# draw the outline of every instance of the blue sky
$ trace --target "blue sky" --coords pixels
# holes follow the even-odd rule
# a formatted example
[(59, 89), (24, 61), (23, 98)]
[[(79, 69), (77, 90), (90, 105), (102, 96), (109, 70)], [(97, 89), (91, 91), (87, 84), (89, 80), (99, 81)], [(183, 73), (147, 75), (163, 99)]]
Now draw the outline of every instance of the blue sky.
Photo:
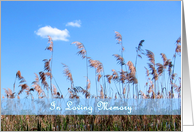
[[(68, 65), (73, 77), (75, 86), (80, 86), (85, 88), (86, 82), (86, 65), (84, 60), (76, 54), (78, 50), (75, 45), (71, 45), (72, 42), (77, 41), (83, 43), (86, 48), (88, 56), (95, 60), (98, 60), (103, 63), (105, 74), (112, 74), (111, 70), (114, 69), (119, 72), (121, 66), (117, 64), (116, 59), (111, 55), (116, 54), (120, 54), (121, 50), (120, 45), (116, 44), (114, 29), (122, 35), (125, 50), (123, 54), (125, 62), (131, 61), (135, 64), (136, 51), (135, 49), (141, 40), (146, 40), (143, 44), (143, 49), (147, 49), (151, 51), (155, 54), (155, 59), (156, 63), (163, 63), (160, 53), (166, 54), (167, 58), (172, 60), (176, 45), (176, 41), (181, 34), (181, 2), (179, 1), (148, 2), (116, 1), (103, 1), (81, 2), (75, 1), (69, 2), (65, 1), (51, 2), (34, 2), (11, 2), (3, 1), (1, 4), (1, 96), (5, 94), (3, 88), (8, 88), (13, 89), (16, 71), (20, 70), (22, 75), (26, 80), (30, 88), (35, 78), (34, 74), (44, 70), (44, 64), (43, 59), (49, 59), (52, 53), (44, 49), (48, 46), (48, 39), (44, 36), (49, 35), (53, 38), (54, 47), (53, 64), (53, 74), (64, 96), (67, 94), (67, 88), (70, 87), (70, 83), (63, 74), (63, 68), (61, 63)], [(144, 86), (146, 82), (145, 65), (148, 69), (148, 58), (144, 55), (142, 59), (138, 58), (137, 69), (138, 85), (140, 90), (146, 92)], [(90, 90), (91, 94), (95, 94), (96, 89), (95, 82), (95, 69), (89, 67), (89, 78), (91, 81), (91, 86)], [(175, 71), (181, 78), (181, 57), (177, 56), (176, 61)], [(16, 91), (20, 91), (19, 85), (17, 80), (16, 87)], [(20, 97), (25, 97), (23, 93)], [(114, 87), (114, 83), (110, 86)]]

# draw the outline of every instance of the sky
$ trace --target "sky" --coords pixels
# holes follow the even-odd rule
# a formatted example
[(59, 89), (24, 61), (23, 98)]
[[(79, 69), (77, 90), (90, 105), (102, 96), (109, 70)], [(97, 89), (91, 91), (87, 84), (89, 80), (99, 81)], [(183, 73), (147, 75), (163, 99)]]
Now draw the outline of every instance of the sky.
[[(112, 74), (112, 68), (120, 72), (120, 66), (112, 54), (121, 54), (121, 48), (115, 38), (115, 31), (118, 31), (122, 36), (122, 42), (125, 49), (123, 55), (125, 62), (132, 61), (135, 65), (136, 53), (136, 48), (141, 40), (145, 40), (142, 48), (150, 50), (154, 53), (156, 63), (163, 63), (160, 53), (166, 54), (167, 58), (173, 60), (173, 54), (175, 53), (176, 41), (181, 36), (181, 1), (94, 1), (59, 1), (55, 2), (51, 1), (22, 1), (18, 2), (8, 1), (2, 1), (1, 4), (1, 96), (5, 95), (3, 88), (9, 88), (13, 91), (13, 86), (15, 79), (16, 72), (20, 70), (22, 75), (25, 79), (30, 88), (35, 79), (35, 75), (44, 70), (44, 59), (50, 59), (52, 53), (44, 48), (49, 47), (47, 35), (51, 36), (53, 40), (53, 58), (52, 73), (64, 97), (68, 99), (68, 88), (71, 87), (70, 81), (64, 76), (62, 63), (66, 64), (71, 72), (74, 80), (74, 86), (86, 87), (86, 60), (77, 55), (78, 50), (76, 46), (70, 43), (77, 41), (83, 43), (86, 49), (88, 57), (90, 57), (94, 60), (99, 60), (103, 65), (105, 74)], [(149, 62), (147, 56), (142, 56), (142, 59), (138, 57), (136, 72), (137, 70), (138, 88), (146, 94), (145, 84), (147, 80), (145, 67), (147, 67)], [(96, 95), (95, 74), (95, 69), (88, 67), (88, 76), (91, 82), (91, 86), (90, 90), (91, 95)], [(177, 77), (181, 77), (181, 56), (176, 56), (175, 73), (177, 73)], [(20, 90), (18, 79), (16, 82), (16, 93)], [(25, 97), (24, 92), (21, 96), (21, 98)], [(113, 81), (111, 85), (115, 90)], [(159, 78), (159, 84), (163, 80)], [(53, 83), (56, 87), (56, 83), (53, 80)], [(106, 92), (110, 92), (109, 87)], [(100, 86), (98, 90), (100, 94)], [(113, 96), (116, 93), (114, 90)], [(33, 94), (35, 98), (37, 95)], [(131, 91), (132, 94), (132, 86)]]

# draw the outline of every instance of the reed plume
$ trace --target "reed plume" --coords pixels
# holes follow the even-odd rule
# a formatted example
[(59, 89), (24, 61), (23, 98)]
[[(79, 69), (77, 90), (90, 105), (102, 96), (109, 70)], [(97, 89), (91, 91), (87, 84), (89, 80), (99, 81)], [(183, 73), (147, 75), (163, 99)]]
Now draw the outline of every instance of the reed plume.
[[(45, 94), (43, 90), (42, 90), (40, 85), (39, 84), (39, 78), (37, 74), (35, 73), (34, 72), (35, 76), (35, 81), (32, 82), (33, 85), (32, 86), (35, 91), (37, 91), (39, 98), (42, 94), (42, 96), (45, 96)], [(43, 82), (47, 80), (44, 80), (45, 79), (43, 76), (42, 80), (43, 79)], [(41, 74), (42, 74), (42, 73), (41, 72)]]
[(166, 69), (166, 68), (169, 64), (171, 61), (169, 58), (168, 60), (166, 60), (164, 64), (164, 68)]
[(158, 75), (156, 70), (154, 66), (150, 63), (148, 63), (148, 65), (150, 69), (152, 72), (150, 73), (154, 76), (153, 77), (154, 80), (158, 80)]
[(117, 54), (113, 54), (113, 56), (117, 59), (117, 63), (121, 65), (122, 65), (126, 64), (124, 62), (123, 56), (122, 58), (121, 56)]
[[(152, 80), (153, 78), (155, 81), (155, 91), (156, 89), (156, 81), (158, 80), (158, 76), (157, 71), (155, 68), (155, 62), (154, 53), (149, 50), (146, 50), (147, 53), (146, 54), (149, 59), (150, 63), (148, 63), (148, 65), (150, 69), (152, 72), (151, 73), (153, 76)], [(156, 94), (156, 91), (155, 92)]]
[(115, 84), (116, 89), (118, 94), (120, 97), (121, 98), (122, 98), (120, 93), (115, 82), (119, 82), (120, 80), (118, 73), (117, 74), (116, 70), (112, 69), (113, 74), (112, 72), (112, 78)]
[(14, 94), (15, 96), (15, 91), (13, 94), (12, 91), (9, 87), (8, 89), (3, 88), (5, 91), (6, 97), (9, 98), (15, 98)]
[(84, 94), (86, 98), (89, 98), (90, 97), (90, 93), (86, 90), (85, 91), (82, 87), (78, 86), (77, 87), (69, 88), (68, 89), (68, 90), (70, 94), (70, 98), (74, 98), (79, 99), (79, 96), (76, 94), (80, 93)]
[(73, 84), (74, 84), (73, 80), (72, 75), (67, 65), (66, 65), (62, 63), (63, 67), (65, 68), (63, 72), (67, 78), (67, 80), (70, 80), (71, 84), (71, 88), (73, 88)]
[(126, 77), (126, 71), (121, 70), (120, 75), (120, 81), (123, 83), (125, 83)]
[(40, 72), (39, 73), (40, 79), (42, 84), (43, 84), (44, 87), (48, 89), (48, 85), (46, 81), (46, 77), (44, 72), (42, 71)]
[[(163, 53), (159, 54), (162, 56), (163, 62), (163, 68), (161, 65), (157, 67), (159, 68), (157, 69), (160, 76), (162, 73), (166, 68), (169, 64), (170, 63), (170, 59), (167, 59), (166, 55)], [(166, 89), (166, 86), (162, 88), (162, 93), (165, 87)], [(164, 76), (165, 78), (165, 74), (164, 72)], [(166, 85), (166, 84), (165, 83), (165, 85)]]
[(123, 96), (126, 92), (126, 87), (124, 87), (123, 92)]
[(181, 43), (181, 35), (176, 41), (177, 45), (179, 43)]
[(121, 44), (122, 40), (122, 37), (120, 33), (116, 31), (115, 32), (115, 37), (118, 42), (116, 43)]
[(161, 55), (163, 60), (163, 63), (164, 65), (167, 60), (167, 58), (165, 54), (163, 53), (159, 54)]
[(21, 72), (19, 70), (16, 74), (16, 77), (20, 79), (23, 79), (22, 75), (21, 77)]
[[(180, 56), (181, 50), (181, 44), (180, 46), (181, 42), (181, 37), (179, 37), (176, 42), (177, 42), (174, 56), (174, 63), (173, 65), (171, 61), (169, 64), (169, 70), (168, 68), (169, 72), (169, 77), (171, 74), (172, 67), (173, 67), (172, 76), (175, 72), (174, 69), (175, 71), (175, 66), (176, 54), (179, 54)], [(174, 95), (173, 90), (173, 84), (172, 86), (173, 82), (173, 79), (174, 81), (173, 76), (170, 80), (172, 84), (171, 85), (171, 97), (172, 99)]]
[(86, 89), (89, 90), (91, 86), (91, 82), (86, 76), (87, 82), (88, 83)]
[(131, 75), (135, 75), (136, 73), (136, 69), (131, 61), (128, 61), (127, 64), (128, 67)]
[[(130, 61), (128, 61), (127, 64), (128, 67), (130, 72), (131, 73), (127, 74), (127, 79), (129, 83), (133, 83), (133, 96), (134, 98), (134, 93), (135, 89), (134, 88), (134, 84), (137, 84), (138, 82), (136, 76), (136, 67), (134, 67), (133, 63)], [(137, 90), (138, 92), (138, 89), (136, 86)], [(139, 97), (139, 96), (138, 95), (138, 97)]]
[(36, 77), (35, 78), (35, 83), (39, 84), (37, 83), (39, 83), (39, 78), (37, 74), (35, 73), (34, 73)]
[[(138, 45), (138, 47), (136, 47), (136, 55), (135, 66), (135, 70), (137, 66), (137, 61), (138, 57), (142, 58), (141, 54), (145, 54), (143, 53), (143, 49), (141, 47), (143, 46), (143, 42), (146, 40), (141, 40)], [(133, 91), (134, 89), (134, 83), (133, 85)], [(136, 87), (137, 89), (138, 92), (138, 86)], [(136, 74), (136, 73), (135, 72), (135, 74)], [(139, 96), (138, 97), (139, 99)]]
[(30, 90), (27, 88), (29, 88), (27, 84), (20, 84), (19, 87), (20, 85), (21, 89), (18, 94), (19, 95), (25, 90)]
[(53, 50), (53, 42), (51, 37), (49, 35), (48, 38), (48, 43), (49, 43), (51, 44), (47, 47), (46, 48), (45, 50), (48, 50), (52, 52)]
[(55, 86), (53, 84), (53, 95), (57, 95), (57, 90)]
[(17, 78), (21, 81), (19, 83), (27, 82), (26, 81), (23, 76), (22, 76), (20, 71), (18, 70), (16, 74), (16, 76), (13, 86), (13, 91), (15, 91), (15, 86), (16, 80)]
[(113, 90), (110, 85), (111, 83), (111, 81), (113, 77), (113, 75), (105, 75), (105, 77), (106, 77), (109, 84), (109, 90), (111, 87), (112, 92)]
[[(97, 80), (99, 83), (102, 76), (101, 74), (103, 71), (103, 66), (101, 62), (97, 60), (92, 60), (90, 57), (88, 61), (89, 61), (89, 66), (93, 68), (95, 68), (95, 73), (97, 77)], [(98, 89), (97, 86), (97, 81), (96, 84), (96, 93), (98, 93), (97, 90)]]
[[(87, 62), (89, 58), (88, 56), (87, 58), (87, 54), (85, 46), (80, 42), (76, 41), (71, 43), (76, 45), (78, 49), (80, 49), (77, 53), (77, 54), (82, 56), (83, 59), (86, 58), (86, 64), (87, 76), (87, 80), (88, 78), (88, 62)], [(89, 87), (87, 86), (88, 84), (86, 80), (86, 89)]]
[(157, 68), (158, 74), (159, 76), (162, 75), (162, 74), (164, 70), (164, 68), (162, 64), (158, 63), (155, 65), (159, 68)]
[(105, 75), (107, 78), (109, 84), (111, 84), (111, 81), (113, 77), (113, 75)]
[[(138, 47), (136, 47), (136, 54), (137, 52), (136, 56), (135, 67), (136, 69), (137, 63), (137, 57), (138, 57), (142, 58), (141, 54), (145, 54), (143, 53), (143, 49), (141, 47), (143, 46), (143, 42), (146, 40), (141, 40), (138, 45)], [(140, 51), (140, 55), (139, 53)]]
[[(121, 66), (121, 73), (123, 69), (123, 65), (126, 63), (124, 63), (123, 54), (124, 48), (122, 42), (122, 37), (120, 33), (116, 31), (115, 32), (115, 37), (118, 42), (116, 43), (119, 44), (120, 44), (121, 48), (121, 55), (114, 54), (112, 55), (116, 57), (118, 62)], [(122, 84), (122, 90), (123, 88), (123, 82)]]
[(145, 67), (144, 67), (146, 70), (146, 76), (149, 77), (149, 70)]
[(171, 79), (174, 80), (177, 75), (177, 73), (173, 73), (171, 76)]
[(179, 77), (179, 86), (175, 84), (177, 86), (173, 86), (175, 87), (175, 91), (179, 93), (178, 97), (180, 98), (181, 90), (181, 77)]
[(51, 59), (47, 60), (47, 59), (42, 60), (44, 61), (44, 70), (50, 72), (51, 70), (50, 65)]
[(47, 48), (44, 50), (48, 50), (52, 52), (51, 58), (48, 60), (46, 59), (42, 60), (46, 63), (44, 63), (44, 67), (45, 71), (47, 71), (47, 73), (45, 73), (46, 75), (50, 77), (50, 84), (51, 96), (53, 96), (52, 92), (53, 94), (52, 89), (52, 70), (53, 56), (53, 42), (52, 38), (48, 35), (48, 43), (50, 43), (49, 47), (45, 47)]
[[(49, 86), (46, 80), (46, 76), (44, 72), (42, 70), (40, 73), (39, 71), (39, 75), (40, 77), (41, 83), (44, 87), (45, 89), (46, 87), (47, 92), (48, 92), (49, 89), (48, 88)], [(42, 89), (41, 91), (40, 87), (37, 86), (37, 90), (38, 92), (42, 92)], [(45, 96), (44, 92), (42, 97), (39, 96), (39, 98), (41, 98), (45, 97)], [(49, 93), (46, 94), (48, 94), (47, 96), (49, 97), (49, 94)]]
[(126, 78), (128, 80), (128, 84), (129, 83), (137, 84), (138, 82), (138, 81), (135, 75), (133, 74), (128, 74), (127, 73)]
[(168, 69), (169, 75), (170, 77), (171, 73), (173, 65), (171, 60), (168, 64)]
[(155, 99), (156, 97), (156, 96), (155, 92), (152, 92), (152, 94), (151, 99)]
[(31, 98), (34, 99), (34, 98), (31, 92), (35, 90), (32, 88), (27, 87), (25, 93), (26, 91), (27, 96), (26, 99), (30, 94), (31, 96)]
[(102, 76), (100, 73), (97, 75), (98, 79), (97, 79), (99, 83)]
[(147, 99), (148, 97), (140, 90), (141, 95), (143, 99)]
[(117, 99), (117, 94), (115, 92), (115, 99)]
[(103, 66), (101, 62), (97, 60), (95, 60), (89, 59), (89, 63), (90, 65), (88, 66), (95, 68), (97, 73), (99, 73), (103, 71)]
[(104, 96), (103, 89), (102, 85), (100, 85), (101, 87), (100, 94), (100, 98), (103, 99), (104, 99)]
[[(20, 83), (19, 87), (21, 87), (21, 88), (17, 95), (19, 96), (24, 90), (28, 90), (26, 92), (28, 96), (30, 94), (28, 93), (32, 90), (30, 89), (29, 88), (26, 82), (26, 81), (23, 76), (22, 76), (20, 71), (17, 71), (16, 76), (16, 78), (14, 84), (14, 89), (15, 91), (15, 83), (17, 78), (21, 81), (18, 83)], [(14, 93), (15, 93), (16, 92), (14, 92)], [(12, 96), (13, 98), (13, 95)]]
[(149, 61), (153, 64), (151, 65), (155, 66), (155, 62), (154, 53), (149, 50), (146, 50), (147, 54), (146, 54), (149, 59)]
[(146, 40), (141, 40), (138, 45), (139, 46), (135, 48), (139, 51), (142, 52), (141, 46), (142, 48), (143, 44), (143, 42)]
[(146, 70), (146, 75), (147, 81), (145, 85), (146, 86), (146, 90), (147, 90), (148, 84), (149, 78), (150, 80), (149, 75), (150, 75), (149, 70), (145, 67), (144, 67)]
[(117, 81), (119, 77), (117, 72), (113, 69), (112, 68), (113, 75), (112, 73), (113, 79), (114, 80), (116, 80)]
[[(166, 55), (162, 53), (160, 55), (162, 55), (162, 58), (163, 58), (163, 64), (158, 63), (156, 65), (157, 67), (158, 76), (162, 76), (162, 74), (163, 74), (163, 77), (165, 77), (165, 73), (163, 74), (164, 71), (166, 69), (166, 67), (168, 65), (169, 62), (169, 60), (167, 60)], [(161, 84), (162, 92), (163, 93), (164, 88), (166, 88), (166, 86), (164, 87), (162, 86), (163, 84)], [(164, 83), (166, 82), (164, 81)], [(166, 84), (165, 85), (166, 85)]]
[(35, 84), (31, 86), (34, 87), (34, 90), (37, 91), (38, 95), (40, 96), (43, 91), (39, 85), (38, 84)]
[(77, 53), (77, 54), (82, 56), (83, 60), (86, 56), (87, 58), (86, 54), (86, 50), (84, 46), (81, 42), (75, 41), (76, 42), (72, 42), (71, 44), (75, 44), (76, 45), (78, 49), (80, 49)]
[(181, 53), (181, 45), (177, 44), (176, 46), (177, 46), (175, 50), (175, 51), (177, 54)]
[(57, 92), (57, 87), (56, 89), (55, 85), (53, 85), (53, 94), (54, 98), (59, 98), (60, 99), (64, 97), (61, 95), (59, 94), (61, 93)]

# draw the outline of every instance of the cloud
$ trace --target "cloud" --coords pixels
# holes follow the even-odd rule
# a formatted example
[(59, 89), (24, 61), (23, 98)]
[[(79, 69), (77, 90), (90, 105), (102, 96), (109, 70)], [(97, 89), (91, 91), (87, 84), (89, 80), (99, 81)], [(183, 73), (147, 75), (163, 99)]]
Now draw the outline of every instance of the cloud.
[(40, 28), (36, 31), (35, 32), (37, 35), (43, 38), (48, 38), (48, 35), (51, 36), (52, 40), (57, 40), (66, 41), (70, 41), (66, 38), (69, 37), (70, 37), (69, 32), (67, 29), (62, 30), (55, 28), (50, 27), (52, 26), (44, 26), (46, 27), (42, 27)]
[(81, 27), (81, 21), (80, 20), (76, 20), (73, 22), (69, 22), (65, 25), (68, 26), (77, 27)]

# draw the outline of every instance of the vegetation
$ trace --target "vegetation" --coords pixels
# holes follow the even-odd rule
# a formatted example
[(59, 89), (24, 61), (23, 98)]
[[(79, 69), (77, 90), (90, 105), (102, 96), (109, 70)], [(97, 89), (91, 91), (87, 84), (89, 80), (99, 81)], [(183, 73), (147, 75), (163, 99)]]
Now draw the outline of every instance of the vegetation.
[(175, 115), (171, 117), (172, 116), (166, 115), (122, 115), (62, 115), (58, 116), (52, 115), (54, 116), (48, 115), (38, 115), (40, 116), (32, 115), (5, 115), (7, 116), (2, 115), (1, 118), (1, 130), (4, 131), (70, 131), (68, 130), (75, 131), (180, 131), (181, 129), (181, 115)]
[[(174, 92), (177, 92), (179, 99), (181, 96), (181, 78), (177, 76), (174, 69), (177, 56), (181, 54), (181, 38), (177, 38), (175, 52), (173, 58), (174, 62), (167, 58), (164, 52), (160, 54), (163, 60), (163, 64), (157, 63), (155, 61), (155, 57), (153, 52), (149, 50), (142, 50), (144, 40), (141, 40), (136, 49), (136, 53), (135, 66), (132, 61), (125, 62), (123, 55), (124, 48), (122, 42), (122, 37), (119, 32), (115, 31), (115, 38), (121, 46), (121, 54), (113, 54), (118, 64), (122, 66), (120, 71), (112, 70), (112, 74), (105, 75), (103, 64), (98, 60), (94, 60), (88, 57), (85, 46), (80, 42), (77, 41), (72, 43), (79, 49), (78, 54), (82, 56), (82, 58), (86, 60), (86, 88), (74, 86), (74, 81), (70, 69), (66, 64), (62, 63), (64, 69), (63, 73), (71, 83), (71, 87), (67, 88), (69, 92), (69, 98), (80, 98), (80, 93), (84, 95), (86, 99), (91, 98), (102, 98), (100, 99), (108, 98), (112, 99), (123, 98), (130, 98), (130, 89), (133, 88), (133, 98), (154, 99), (168, 98), (166, 99), (174, 98)], [(163, 131), (174, 130), (181, 131), (181, 115), (133, 115), (135, 116), (129, 115), (63, 115), (57, 116), (43, 115), (39, 116), (31, 115), (1, 115), (1, 130), (5, 131), (16, 130), (26, 131), (31, 130), (40, 130), (44, 131), (59, 130), (114, 130), (116, 131), (123, 130), (121, 131), (130, 130), (134, 131), (139, 130), (152, 130), (157, 131), (161, 130)], [(45, 49), (51, 51), (52, 54), (50, 59), (44, 59), (44, 71), (40, 71), (37, 75), (35, 72), (35, 81), (31, 82), (33, 86), (29, 87), (20, 71), (17, 71), (13, 87), (13, 90), (4, 88), (6, 94), (1, 98), (16, 98), (20, 99), (20, 94), (26, 91), (26, 98), (34, 98), (32, 92), (36, 92), (39, 98), (49, 98), (50, 93), (52, 98), (57, 98), (62, 99), (63, 95), (55, 80), (52, 72), (53, 54), (53, 43), (52, 38), (48, 36), (50, 45)], [(147, 57), (149, 61), (148, 64), (148, 68), (145, 66), (147, 81), (145, 85), (146, 93), (138, 89), (137, 67), (137, 57), (142, 58), (143, 55)], [(88, 66), (95, 69), (96, 96), (91, 96), (89, 90), (91, 85), (88, 74)], [(15, 83), (19, 81), (20, 90), (16, 93)], [(51, 81), (55, 81), (57, 87), (55, 87)], [(168, 79), (165, 80), (166, 73), (168, 73)], [(113, 87), (118, 92), (114, 93)], [(47, 80), (47, 79), (50, 79), (50, 85)], [(176, 83), (178, 79), (180, 83)], [(160, 82), (160, 77), (162, 81)]]

